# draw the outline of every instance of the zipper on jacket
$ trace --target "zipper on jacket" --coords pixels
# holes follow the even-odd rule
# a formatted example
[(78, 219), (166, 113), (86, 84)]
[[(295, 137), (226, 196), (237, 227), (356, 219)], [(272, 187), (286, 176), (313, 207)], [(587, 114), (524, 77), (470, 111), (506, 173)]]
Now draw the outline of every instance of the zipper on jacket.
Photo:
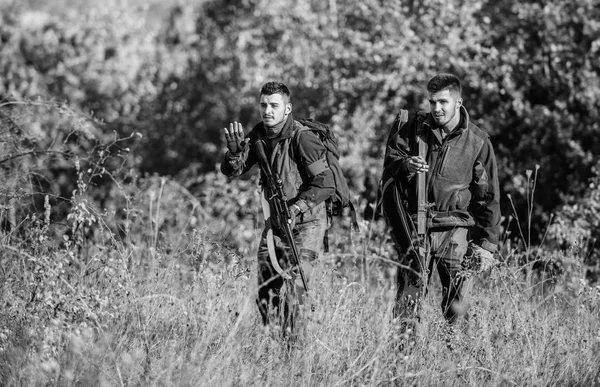
[(438, 158), (436, 167), (436, 175), (441, 175), (442, 170), (446, 160), (447, 151), (448, 149), (447, 143), (448, 142), (444, 141), (440, 153), (441, 153), (439, 157)]
[(449, 141), (460, 134), (455, 131), (443, 139), (441, 148), (440, 153), (441, 151), (441, 155), (438, 159), (438, 161), (436, 164), (436, 175), (441, 175), (441, 173), (445, 164), (449, 146), (448, 145)]

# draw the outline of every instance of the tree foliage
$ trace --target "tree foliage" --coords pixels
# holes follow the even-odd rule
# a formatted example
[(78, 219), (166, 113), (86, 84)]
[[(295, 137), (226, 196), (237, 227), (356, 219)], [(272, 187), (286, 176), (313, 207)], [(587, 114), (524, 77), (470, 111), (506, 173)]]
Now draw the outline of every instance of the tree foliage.
[[(534, 238), (541, 239), (551, 213), (560, 205), (574, 202), (588, 191), (595, 155), (600, 152), (598, 99), (600, 91), (599, 70), (596, 59), (600, 45), (599, 0), (506, 1), (470, 0), (351, 1), (347, 0), (312, 1), (208, 0), (198, 3), (183, 1), (173, 5), (150, 2), (113, 3), (103, 8), (90, 2), (78, 4), (79, 13), (51, 10), (33, 12), (15, 1), (1, 4), (0, 91), (2, 98), (25, 99), (40, 95), (69, 103), (103, 121), (103, 135), (140, 133), (144, 136), (136, 142), (133, 166), (146, 173), (186, 176), (189, 164), (200, 175), (214, 172), (224, 150), (221, 130), (232, 120), (240, 121), (248, 130), (258, 119), (256, 103), (260, 86), (268, 80), (280, 80), (291, 86), (295, 114), (328, 122), (341, 138), (342, 161), (354, 190), (365, 200), (374, 200), (374, 190), (381, 170), (383, 141), (398, 108), (425, 108), (425, 83), (438, 71), (454, 72), (464, 80), (464, 102), (474, 120), (491, 135), (498, 155), (503, 193), (511, 193), (519, 210), (528, 200), (521, 173), (539, 164), (538, 188), (532, 225)], [(503, 196), (504, 214), (513, 211)]]

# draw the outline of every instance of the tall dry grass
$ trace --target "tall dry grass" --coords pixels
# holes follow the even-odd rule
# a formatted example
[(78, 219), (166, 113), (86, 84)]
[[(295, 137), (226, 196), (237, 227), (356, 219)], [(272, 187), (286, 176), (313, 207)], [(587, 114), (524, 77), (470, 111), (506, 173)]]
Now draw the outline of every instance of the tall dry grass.
[[(104, 262), (97, 273), (78, 278), (71, 273), (56, 274), (54, 283), (45, 285), (49, 293), (62, 294), (79, 317), (60, 310), (53, 315), (39, 305), (39, 316), (25, 312), (34, 306), (23, 302), (24, 311), (3, 312), (0, 353), (2, 385), (9, 386), (451, 386), (587, 386), (600, 384), (600, 359), (599, 288), (586, 284), (574, 250), (560, 261), (574, 264), (557, 273), (531, 271), (532, 262), (519, 266), (516, 251), (505, 264), (477, 278), (468, 333), (457, 336), (452, 350), (446, 346), (446, 328), (439, 309), (440, 289), (435, 276), (424, 304), (422, 322), (411, 347), (390, 320), (395, 289), (393, 271), (382, 225), (374, 225), (375, 232), (353, 235), (353, 242), (345, 235), (337, 233), (336, 252), (322, 256), (320, 275), (312, 280), (310, 304), (315, 310), (305, 313), (305, 334), (291, 349), (281, 341), (277, 327), (263, 328), (255, 304), (254, 245), (243, 258), (230, 250), (204, 227), (186, 234), (185, 227), (192, 215), (176, 224), (167, 215), (159, 221), (158, 203), (166, 206), (178, 202), (166, 194), (163, 185), (148, 185), (150, 192), (139, 193), (137, 218), (130, 220), (127, 239), (114, 238), (94, 247), (94, 261)], [(15, 274), (26, 265), (37, 265), (49, 273), (61, 262), (27, 256), (4, 245), (2, 253), (10, 253), (13, 260), (2, 268)], [(16, 283), (3, 284), (3, 296), (10, 298)], [(166, 214), (176, 209), (165, 207)]]

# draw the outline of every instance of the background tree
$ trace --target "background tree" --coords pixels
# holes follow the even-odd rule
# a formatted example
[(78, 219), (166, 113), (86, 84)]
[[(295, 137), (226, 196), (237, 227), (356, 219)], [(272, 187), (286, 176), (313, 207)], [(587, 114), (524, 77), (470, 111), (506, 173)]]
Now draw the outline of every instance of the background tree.
[(517, 209), (526, 208), (528, 183), (522, 172), (540, 165), (536, 192), (531, 221), (522, 213), (523, 228), (531, 224), (533, 241), (541, 240), (552, 212), (562, 204), (572, 202), (589, 190), (588, 182), (599, 146), (598, 94), (600, 89), (596, 57), (599, 49), (598, 0), (502, 2), (474, 0), (368, 1), (358, 2), (344, 0), (269, 3), (259, 0), (204, 1), (200, 3), (182, 1), (173, 6), (156, 2), (118, 3), (99, 9), (92, 3), (65, 0), (59, 7), (34, 0), (24, 3), (8, 2), (2, 3), (0, 92), (5, 98), (24, 99), (43, 96), (68, 103), (102, 121), (99, 136), (143, 134), (132, 147), (136, 150), (130, 165), (142, 173), (177, 176), (209, 174), (216, 170), (224, 148), (220, 130), (232, 120), (239, 120), (248, 128), (259, 120), (256, 107), (258, 89), (263, 82), (276, 79), (291, 85), (296, 116), (309, 116), (329, 123), (341, 138), (342, 163), (355, 192), (360, 195), (363, 207), (374, 201), (384, 139), (399, 108), (426, 108), (424, 86), (436, 71), (453, 71), (465, 81), (465, 101), (473, 120), (491, 134), (500, 162), (503, 213), (510, 214), (513, 210), (505, 195), (510, 192)]

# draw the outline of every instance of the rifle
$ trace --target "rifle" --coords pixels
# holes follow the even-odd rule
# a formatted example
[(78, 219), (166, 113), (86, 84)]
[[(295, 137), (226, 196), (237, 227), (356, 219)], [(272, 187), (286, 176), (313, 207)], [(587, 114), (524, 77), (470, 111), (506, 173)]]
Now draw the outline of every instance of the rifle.
[[(426, 234), (427, 218), (427, 210), (429, 206), (427, 202), (426, 183), (426, 173), (417, 174), (413, 190), (417, 202), (408, 204), (408, 208), (405, 207), (402, 195), (403, 190), (401, 182), (390, 175), (385, 170), (388, 160), (388, 154), (390, 143), (395, 135), (408, 123), (410, 114), (408, 110), (401, 109), (396, 118), (388, 134), (384, 159), (384, 171), (378, 193), (379, 198), (377, 206), (382, 215), (385, 215), (388, 225), (393, 225), (392, 230), (395, 241), (405, 254), (411, 247), (416, 253), (421, 255), (422, 250), (414, 236), (422, 237)], [(427, 160), (427, 143), (417, 135), (417, 126), (406, 129), (410, 140), (414, 139), (414, 146), (411, 140), (411, 155), (418, 155)], [(416, 218), (410, 215), (416, 211)], [(417, 113), (417, 119), (421, 116)]]
[(287, 198), (283, 188), (283, 182), (277, 173), (272, 173), (264, 148), (262, 140), (255, 141), (255, 147), (258, 157), (259, 164), (266, 178), (267, 189), (271, 196), (266, 198), (275, 210), (275, 218), (281, 229), (283, 229), (287, 241), (291, 251), (291, 263), (298, 268), (304, 289), (308, 292), (307, 284), (303, 270), (300, 264), (300, 256), (295, 242), (291, 225), (293, 221), (291, 212), (287, 203)]
[[(426, 195), (426, 178), (425, 173), (420, 173), (416, 175), (417, 181), (415, 186), (416, 190), (417, 206), (417, 235), (425, 235), (426, 229), (426, 222), (427, 218), (426, 209), (427, 202)], [(418, 156), (421, 156), (425, 160), (427, 159), (426, 150), (426, 144), (415, 132), (416, 141), (418, 148)]]

